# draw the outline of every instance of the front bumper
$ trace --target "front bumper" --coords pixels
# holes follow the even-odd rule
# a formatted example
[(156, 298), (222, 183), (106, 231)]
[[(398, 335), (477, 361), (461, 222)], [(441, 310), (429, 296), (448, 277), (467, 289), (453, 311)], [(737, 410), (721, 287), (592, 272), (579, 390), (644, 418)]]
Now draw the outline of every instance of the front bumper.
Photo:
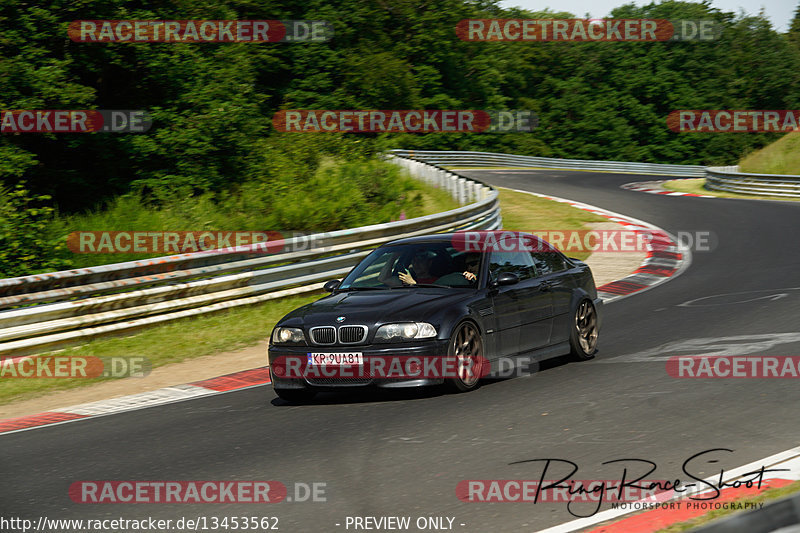
[(397, 388), (427, 386), (441, 384), (445, 380), (435, 377), (412, 378), (408, 377), (328, 377), (317, 375), (309, 375), (286, 377), (286, 370), (279, 376), (273, 370), (274, 363), (282, 358), (305, 359), (310, 352), (334, 353), (339, 352), (362, 352), (366, 364), (370, 358), (401, 359), (412, 357), (446, 357), (448, 349), (448, 340), (433, 339), (410, 345), (406, 343), (390, 344), (319, 346), (269, 346), (268, 355), (271, 380), (274, 388), (285, 389), (337, 389), (349, 387), (364, 387)]

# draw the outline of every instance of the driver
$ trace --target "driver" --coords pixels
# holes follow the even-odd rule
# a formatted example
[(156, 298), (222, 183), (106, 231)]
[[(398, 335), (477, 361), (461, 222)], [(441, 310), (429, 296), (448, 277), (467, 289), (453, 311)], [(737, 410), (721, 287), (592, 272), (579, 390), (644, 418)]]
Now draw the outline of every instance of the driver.
[(433, 275), (430, 270), (435, 253), (430, 251), (417, 251), (413, 257), (411, 264), (414, 274), (412, 275), (408, 269), (399, 273), (399, 279), (406, 284), (413, 285), (418, 283), (425, 284), (433, 284), (439, 278)]
[(466, 270), (462, 274), (467, 281), (473, 282), (477, 279), (478, 271), (480, 263), (480, 253), (471, 253), (466, 255), (465, 262), (465, 266)]

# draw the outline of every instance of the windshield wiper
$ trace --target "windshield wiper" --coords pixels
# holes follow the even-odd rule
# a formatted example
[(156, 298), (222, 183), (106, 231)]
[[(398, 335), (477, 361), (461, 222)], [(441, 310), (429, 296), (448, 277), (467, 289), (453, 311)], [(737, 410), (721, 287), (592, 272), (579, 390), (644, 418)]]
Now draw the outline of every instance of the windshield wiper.
[(380, 290), (385, 290), (389, 288), (390, 287), (349, 287), (345, 288), (340, 288), (342, 289), (337, 288), (337, 291), (345, 292), (352, 291), (357, 291)]

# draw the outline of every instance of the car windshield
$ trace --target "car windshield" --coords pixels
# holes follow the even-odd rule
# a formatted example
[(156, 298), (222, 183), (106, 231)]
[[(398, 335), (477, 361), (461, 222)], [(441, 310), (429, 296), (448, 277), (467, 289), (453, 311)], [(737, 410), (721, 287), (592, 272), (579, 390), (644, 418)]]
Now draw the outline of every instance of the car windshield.
[(422, 242), (381, 247), (369, 254), (341, 283), (338, 290), (355, 290), (367, 288), (407, 288), (436, 286), (450, 288), (474, 288), (478, 286), (480, 269), (481, 254), (476, 252), (465, 252), (454, 247), (450, 243)]

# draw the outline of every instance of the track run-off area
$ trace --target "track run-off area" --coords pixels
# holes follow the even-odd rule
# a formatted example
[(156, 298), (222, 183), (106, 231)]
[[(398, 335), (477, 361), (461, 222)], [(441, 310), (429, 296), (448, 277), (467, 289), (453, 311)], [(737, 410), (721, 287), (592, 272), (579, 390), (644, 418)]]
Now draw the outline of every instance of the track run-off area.
[[(800, 203), (659, 195), (620, 188), (623, 184), (663, 177), (574, 171), (530, 170), (466, 170), (461, 173), (493, 185), (571, 199), (636, 218), (675, 234), (704, 232), (711, 236), (707, 249), (692, 251), (691, 265), (668, 282), (606, 305), (597, 356), (588, 362), (547, 361), (534, 375), (487, 382), (475, 392), (453, 395), (435, 389), (404, 392), (322, 394), (310, 405), (288, 405), (265, 386), (0, 436), (1, 516), (37, 519), (172, 519), (205, 517), (206, 531), (212, 531), (212, 517), (269, 517), (284, 532), (377, 530), (390, 530), (391, 521), (356, 523), (353, 518), (411, 517), (409, 531), (440, 529), (466, 532), (543, 530), (592, 514), (595, 504), (568, 507), (564, 502), (473, 503), (459, 500), (457, 486), (467, 480), (540, 480), (548, 458), (552, 460), (544, 480), (566, 476), (575, 464), (574, 480), (618, 479), (627, 465), (629, 476), (641, 472), (645, 460), (656, 466), (646, 479), (694, 481), (686, 472), (702, 479), (760, 461), (800, 445), (797, 380), (790, 379), (682, 379), (670, 376), (665, 365), (670, 357), (697, 355), (799, 356), (800, 348), (800, 250), (793, 239), (800, 220)], [(173, 481), (280, 481), (288, 491), (277, 503), (75, 503), (69, 489), (82, 481)]]

